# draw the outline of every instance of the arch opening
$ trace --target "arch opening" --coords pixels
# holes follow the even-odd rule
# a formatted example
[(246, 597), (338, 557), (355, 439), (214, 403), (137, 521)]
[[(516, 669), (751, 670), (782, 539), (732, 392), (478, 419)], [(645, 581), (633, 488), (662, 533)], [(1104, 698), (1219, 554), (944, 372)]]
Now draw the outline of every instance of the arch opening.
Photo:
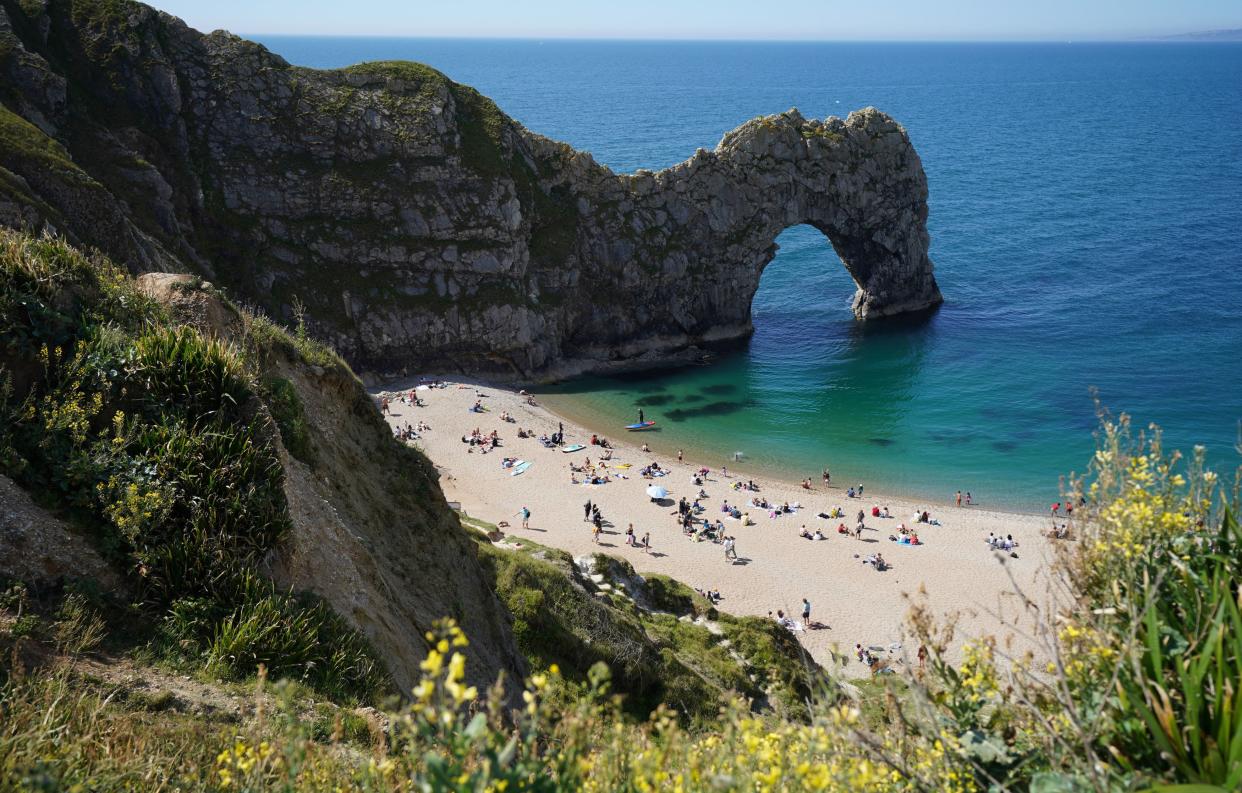
[(775, 255), (762, 267), (755, 292), (751, 299), (751, 321), (757, 333), (786, 328), (826, 332), (830, 325), (853, 319), (852, 300), (859, 286), (845, 266), (829, 237), (813, 225), (804, 223), (790, 226), (779, 233), (774, 240)]

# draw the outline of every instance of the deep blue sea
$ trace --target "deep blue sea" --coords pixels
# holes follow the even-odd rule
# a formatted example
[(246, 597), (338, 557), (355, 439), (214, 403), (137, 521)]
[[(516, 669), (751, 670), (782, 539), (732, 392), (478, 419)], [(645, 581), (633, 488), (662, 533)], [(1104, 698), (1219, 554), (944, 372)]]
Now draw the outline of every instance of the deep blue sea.
[(961, 487), (987, 503), (1032, 509), (1055, 499), (1059, 475), (1083, 468), (1093, 447), (1094, 388), (1105, 406), (1163, 426), (1169, 445), (1206, 444), (1213, 464), (1232, 472), (1242, 410), (1242, 44), (926, 44), (525, 41), (259, 37), (262, 42), (297, 65), (330, 68), (375, 59), (417, 59), (479, 89), (529, 128), (586, 150), (617, 171), (663, 167), (682, 160), (750, 117), (798, 107), (806, 116), (843, 115), (872, 104), (902, 122), (921, 156), (929, 179), (932, 253), (946, 304), (927, 321), (859, 326), (848, 310), (854, 286), (825, 239), (807, 226), (788, 229), (754, 299), (755, 336), (746, 348), (707, 366), (653, 377), (585, 380), (561, 387), (558, 406), (603, 425), (628, 421), (639, 404), (661, 424), (652, 445), (692, 448), (724, 460), (735, 450), (746, 452), (747, 465), (802, 477), (830, 464), (836, 480), (943, 499)]

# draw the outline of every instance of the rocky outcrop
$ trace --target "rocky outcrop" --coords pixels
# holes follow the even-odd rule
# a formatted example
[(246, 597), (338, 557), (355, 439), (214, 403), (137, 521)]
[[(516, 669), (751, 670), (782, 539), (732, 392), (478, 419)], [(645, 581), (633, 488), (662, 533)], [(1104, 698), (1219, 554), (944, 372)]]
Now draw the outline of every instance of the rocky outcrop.
[(901, 126), (874, 108), (819, 122), (793, 112), (753, 120), (726, 135), (717, 148), (657, 173), (615, 174), (584, 153), (525, 130), (478, 93), (416, 63), (373, 63), (328, 72), (294, 67), (257, 45), (222, 32), (202, 35), (173, 18), (128, 0), (0, 0), (0, 224), (50, 228), (122, 260), (134, 271), (167, 270), (199, 273), (286, 323), (302, 315), (312, 332), (338, 348), (358, 369), (392, 375), (402, 370), (459, 369), (524, 379), (659, 362), (706, 342), (750, 334), (750, 303), (779, 231), (806, 222), (824, 233), (858, 286), (853, 308), (860, 319), (924, 309), (941, 301), (928, 252), (926, 182), (919, 159)]

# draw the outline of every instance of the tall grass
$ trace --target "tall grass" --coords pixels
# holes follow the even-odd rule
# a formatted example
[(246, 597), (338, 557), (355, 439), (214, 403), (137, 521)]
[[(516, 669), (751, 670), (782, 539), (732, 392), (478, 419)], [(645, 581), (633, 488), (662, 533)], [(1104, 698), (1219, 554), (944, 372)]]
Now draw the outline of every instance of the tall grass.
[[(6, 472), (53, 506), (66, 509), (92, 533), (98, 546), (125, 571), (153, 629), (165, 612), (176, 622), (181, 601), (210, 604), (199, 616), (212, 620), (210, 631), (185, 633), (163, 647), (192, 653), (210, 667), (234, 675), (254, 673), (262, 663), (339, 696), (374, 697), (384, 676), (367, 644), (321, 603), (280, 593), (254, 575), (259, 563), (290, 530), (283, 471), (260, 395), (262, 364), (239, 348), (186, 326), (172, 326), (164, 314), (107, 262), (88, 259), (61, 242), (0, 231), (0, 305), (11, 310), (0, 323), (0, 359), (8, 370), (0, 396), (0, 462)], [(281, 403), (291, 402), (286, 388)]]

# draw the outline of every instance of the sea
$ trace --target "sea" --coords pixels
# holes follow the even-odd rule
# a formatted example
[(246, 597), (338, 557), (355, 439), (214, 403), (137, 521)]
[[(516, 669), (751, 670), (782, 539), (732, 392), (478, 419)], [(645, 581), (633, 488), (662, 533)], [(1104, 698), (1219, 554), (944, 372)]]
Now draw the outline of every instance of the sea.
[(327, 69), (380, 58), (418, 60), (482, 91), (528, 128), (585, 150), (618, 173), (677, 164), (751, 117), (797, 108), (807, 117), (843, 116), (865, 106), (877, 106), (903, 124), (922, 160), (929, 182), (931, 253), (946, 303), (930, 317), (859, 324), (848, 309), (855, 287), (824, 236), (807, 226), (786, 229), (753, 301), (754, 336), (743, 346), (717, 352), (710, 364), (651, 374), (579, 379), (541, 393), (557, 410), (618, 433), (642, 411), (658, 423), (648, 442), (738, 470), (801, 479), (831, 468), (834, 484), (864, 484), (874, 491), (945, 501), (957, 490), (970, 491), (979, 504), (1034, 511), (1058, 499), (1061, 477), (1087, 468), (1101, 411), (1130, 414), (1136, 427), (1161, 426), (1167, 447), (1206, 446), (1209, 462), (1233, 479), (1242, 417), (1242, 43), (820, 43), (417, 39), (256, 36), (293, 64)]

